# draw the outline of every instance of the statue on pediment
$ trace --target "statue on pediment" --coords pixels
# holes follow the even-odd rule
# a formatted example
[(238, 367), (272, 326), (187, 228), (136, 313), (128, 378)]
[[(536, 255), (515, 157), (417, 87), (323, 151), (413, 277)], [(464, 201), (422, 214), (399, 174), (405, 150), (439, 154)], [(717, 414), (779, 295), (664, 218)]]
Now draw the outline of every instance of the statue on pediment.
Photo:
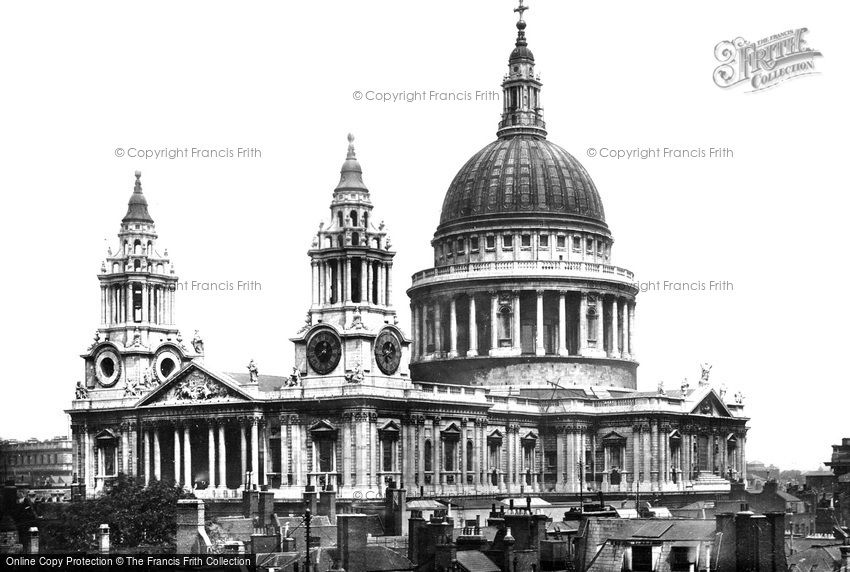
[(75, 399), (88, 399), (89, 397), (88, 389), (85, 387), (81, 381), (77, 381), (75, 389)]
[(297, 366), (293, 366), (291, 374), (287, 382), (287, 387), (291, 387), (300, 386), (302, 381), (301, 377), (301, 373)]
[(351, 383), (360, 383), (365, 380), (365, 375), (362, 368), (358, 362), (351, 372), (345, 373), (345, 378), (346, 382)]
[(125, 397), (130, 396), (137, 396), (141, 393), (141, 389), (136, 379), (128, 376), (127, 379), (124, 394)]
[(254, 360), (252, 358), (247, 366), (249, 374), (251, 384), (252, 383), (258, 383), (259, 372)]
[(197, 354), (202, 355), (204, 354), (204, 344), (203, 340), (199, 334), (199, 330), (195, 329), (194, 336), (191, 342), (194, 350)]
[(700, 385), (704, 385), (708, 384), (711, 370), (713, 366), (709, 362), (704, 362), (700, 364), (701, 372)]

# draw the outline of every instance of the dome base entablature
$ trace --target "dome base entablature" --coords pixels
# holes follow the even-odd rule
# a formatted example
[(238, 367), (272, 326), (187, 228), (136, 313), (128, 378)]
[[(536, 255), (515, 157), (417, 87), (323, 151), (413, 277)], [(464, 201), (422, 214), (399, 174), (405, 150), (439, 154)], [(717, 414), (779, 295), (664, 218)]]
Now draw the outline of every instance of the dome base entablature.
[(621, 389), (636, 390), (638, 362), (630, 360), (587, 358), (582, 356), (554, 357), (517, 356), (501, 358), (486, 356), (458, 359), (440, 359), (410, 363), (411, 378), (413, 382), (430, 382), (456, 385), (487, 386), (492, 387), (512, 385), (538, 385), (545, 380), (554, 381), (565, 387), (573, 386), (580, 387), (600, 386)]

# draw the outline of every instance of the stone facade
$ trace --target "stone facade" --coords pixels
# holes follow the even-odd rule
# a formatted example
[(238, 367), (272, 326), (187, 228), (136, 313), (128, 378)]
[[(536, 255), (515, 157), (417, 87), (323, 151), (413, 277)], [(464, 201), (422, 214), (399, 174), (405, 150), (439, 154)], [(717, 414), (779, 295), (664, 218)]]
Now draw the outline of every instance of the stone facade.
[(215, 372), (203, 364), (203, 342), (196, 333), (190, 346), (173, 323), (175, 273), (168, 258), (156, 250), (154, 229), (139, 176), (119, 234), (119, 251), (109, 254), (101, 272), (102, 296), (101, 328), (84, 358), (86, 375), (71, 406), (75, 471), (88, 494), (98, 494), (119, 471), (147, 479), (173, 479), (205, 498), (234, 498), (255, 485), (267, 485), (277, 498), (302, 499), (307, 487), (333, 488), (341, 499), (379, 497), (390, 480), (408, 489), (408, 496), (544, 493), (576, 494), (583, 489), (626, 492), (723, 491), (746, 473), (746, 424), (741, 397), (731, 399), (710, 384), (707, 365), (699, 383), (666, 390), (636, 392), (635, 302), (637, 291), (631, 271), (611, 265), (612, 236), (597, 192), (583, 166), (546, 138), (539, 88), (522, 23), (505, 82), (505, 106), (495, 142), (465, 165), (450, 188), (435, 239), (435, 267), (415, 274), (410, 288), (412, 332), (400, 328), (393, 305), (393, 249), (384, 223), (377, 223), (352, 138), (330, 206), (330, 220), (320, 225), (309, 249), (312, 295), (304, 325), (292, 336), (294, 365), (290, 376), (265, 376), (252, 361), (244, 374)]

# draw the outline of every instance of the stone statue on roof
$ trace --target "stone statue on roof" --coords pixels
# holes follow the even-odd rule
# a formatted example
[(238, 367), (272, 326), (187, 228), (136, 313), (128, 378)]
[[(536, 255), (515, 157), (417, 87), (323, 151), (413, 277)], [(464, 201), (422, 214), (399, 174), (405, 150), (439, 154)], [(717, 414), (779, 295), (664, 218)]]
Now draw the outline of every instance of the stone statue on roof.
[(258, 383), (259, 372), (254, 360), (252, 358), (247, 366), (249, 374), (251, 383)]
[(687, 378), (684, 378), (681, 384), (681, 389), (682, 393), (687, 393), (689, 389), (690, 386)]
[(75, 391), (75, 399), (89, 399), (88, 389), (83, 385), (81, 381), (77, 381)]
[(711, 370), (713, 366), (709, 362), (704, 362), (700, 364), (701, 372), (700, 385), (708, 384)]
[(197, 328), (194, 333), (194, 336), (191, 342), (194, 350), (197, 354), (204, 355), (204, 344), (203, 340), (200, 336)]

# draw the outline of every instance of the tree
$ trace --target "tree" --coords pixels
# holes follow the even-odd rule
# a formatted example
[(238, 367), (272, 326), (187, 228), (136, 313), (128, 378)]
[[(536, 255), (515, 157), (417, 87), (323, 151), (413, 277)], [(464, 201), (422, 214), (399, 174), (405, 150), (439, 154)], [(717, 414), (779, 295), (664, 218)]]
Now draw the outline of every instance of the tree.
[(116, 547), (160, 546), (174, 543), (177, 526), (177, 500), (194, 496), (173, 483), (152, 480), (146, 488), (144, 482), (121, 474), (107, 491), (99, 498), (71, 502), (60, 518), (47, 526), (47, 538), (52, 550), (78, 550), (83, 551), (96, 547), (96, 534), (100, 524), (108, 524), (110, 528), (110, 544)]

